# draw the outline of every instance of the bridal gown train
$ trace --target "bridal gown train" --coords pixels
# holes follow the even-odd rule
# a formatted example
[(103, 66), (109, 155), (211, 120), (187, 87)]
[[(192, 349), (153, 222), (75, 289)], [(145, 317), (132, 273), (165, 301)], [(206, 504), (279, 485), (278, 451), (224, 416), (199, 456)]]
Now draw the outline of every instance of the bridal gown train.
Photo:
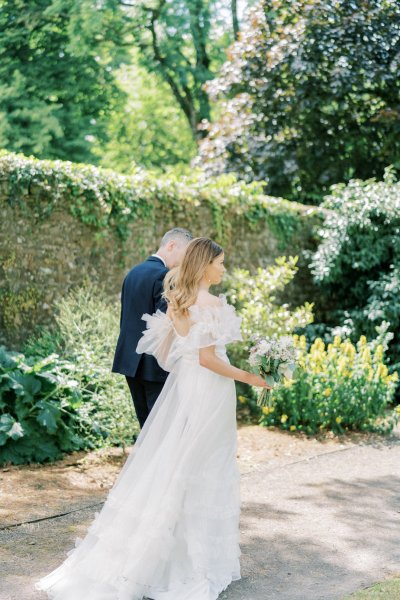
[(227, 343), (240, 339), (240, 319), (221, 294), (220, 306), (206, 307), (193, 306), (189, 309), (192, 324), (187, 337), (179, 335), (170, 319), (160, 311), (143, 317), (148, 326), (138, 345), (137, 352), (153, 354), (163, 368), (170, 372), (164, 387), (143, 428), (102, 509), (96, 516), (83, 540), (78, 540), (65, 561), (59, 567), (36, 583), (36, 588), (44, 590), (53, 600), (142, 600), (145, 596), (155, 600), (214, 600), (234, 580), (240, 579), (239, 516), (240, 511), (239, 474), (236, 458), (236, 401), (234, 381), (213, 372), (199, 364), (199, 348), (215, 345), (217, 355), (228, 362), (225, 347)]

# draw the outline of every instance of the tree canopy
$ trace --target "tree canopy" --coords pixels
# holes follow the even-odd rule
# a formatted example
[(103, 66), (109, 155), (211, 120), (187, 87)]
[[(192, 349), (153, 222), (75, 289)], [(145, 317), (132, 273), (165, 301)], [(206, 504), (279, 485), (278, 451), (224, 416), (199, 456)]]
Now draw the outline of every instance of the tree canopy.
[(106, 118), (122, 99), (122, 93), (115, 84), (112, 63), (105, 51), (102, 39), (94, 36), (84, 45), (81, 41), (81, 49), (72, 29), (74, 1), (67, 1), (59, 5), (51, 0), (31, 0), (28, 4), (22, 0), (0, 0), (0, 145), (12, 150), (43, 157), (71, 159), (75, 161), (89, 161), (93, 159), (91, 148), (94, 139), (104, 139)]
[(239, 32), (239, 24), (236, 3), (228, 0), (152, 0), (114, 0), (117, 5), (121, 6), (124, 24), (125, 40), (132, 39), (135, 46), (139, 49), (141, 62), (150, 72), (157, 72), (169, 87), (178, 105), (185, 116), (195, 139), (203, 137), (204, 133), (198, 126), (205, 119), (211, 119), (211, 105), (203, 84), (214, 78), (216, 72), (225, 59), (225, 49)]
[(400, 80), (398, 76), (400, 59), (400, 3), (390, 0), (336, 0), (332, 2), (317, 0), (262, 0), (252, 11), (248, 26), (243, 30), (239, 40), (231, 47), (229, 59), (222, 68), (220, 76), (207, 85), (211, 100), (220, 102), (221, 119), (203, 124), (209, 135), (201, 144), (199, 164), (205, 164), (209, 174), (234, 171), (246, 180), (267, 180), (269, 193), (310, 202), (319, 201), (331, 184), (359, 177), (380, 176), (389, 163), (399, 164), (400, 150)]
[(107, 125), (107, 142), (99, 143), (94, 149), (101, 165), (126, 173), (134, 172), (137, 166), (163, 172), (174, 166), (174, 170), (188, 168), (189, 161), (196, 155), (197, 147), (188, 123), (176, 102), (169, 87), (157, 73), (152, 73), (138, 63), (137, 57), (133, 56), (132, 64), (121, 66), (117, 73), (117, 82), (126, 94), (127, 99), (122, 108), (112, 114)]

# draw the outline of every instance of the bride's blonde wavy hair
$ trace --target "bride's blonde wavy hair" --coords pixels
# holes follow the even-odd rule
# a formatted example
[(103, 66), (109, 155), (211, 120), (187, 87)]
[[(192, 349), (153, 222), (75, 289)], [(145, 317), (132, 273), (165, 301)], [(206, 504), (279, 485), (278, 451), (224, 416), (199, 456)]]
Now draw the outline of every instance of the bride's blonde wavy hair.
[(184, 316), (188, 315), (188, 308), (194, 304), (198, 294), (199, 284), (204, 275), (207, 266), (211, 264), (215, 258), (223, 253), (223, 248), (209, 238), (203, 237), (199, 237), (194, 239), (189, 243), (185, 252), (184, 257), (180, 266), (170, 270), (167, 274), (164, 280), (164, 289), (163, 296), (167, 301), (170, 308), (179, 315)]

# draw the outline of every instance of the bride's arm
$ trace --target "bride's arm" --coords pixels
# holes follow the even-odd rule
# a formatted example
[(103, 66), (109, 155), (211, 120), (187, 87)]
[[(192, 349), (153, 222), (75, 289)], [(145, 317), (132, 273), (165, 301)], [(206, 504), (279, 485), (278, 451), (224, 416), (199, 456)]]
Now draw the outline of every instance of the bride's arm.
[(220, 375), (231, 378), (237, 381), (245, 383), (250, 385), (262, 387), (270, 389), (263, 378), (260, 376), (246, 371), (236, 367), (224, 361), (215, 354), (215, 346), (208, 347), (199, 349), (199, 359), (200, 365)]

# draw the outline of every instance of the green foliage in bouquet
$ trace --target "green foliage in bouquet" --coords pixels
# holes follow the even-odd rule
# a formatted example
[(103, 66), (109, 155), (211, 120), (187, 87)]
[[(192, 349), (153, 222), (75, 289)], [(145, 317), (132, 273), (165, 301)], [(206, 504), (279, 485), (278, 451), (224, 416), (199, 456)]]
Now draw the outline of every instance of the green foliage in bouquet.
[(394, 398), (395, 389), (398, 378), (397, 373), (389, 374), (384, 357), (391, 334), (381, 327), (378, 337), (369, 343), (362, 335), (356, 345), (346, 338), (343, 342), (338, 335), (327, 347), (321, 339), (317, 337), (308, 352), (305, 336), (295, 336), (295, 342), (301, 352), (295, 378), (272, 390), (272, 406), (263, 408), (260, 423), (265, 426), (277, 426), (288, 431), (302, 431), (308, 434), (330, 431), (340, 435), (348, 430), (387, 432), (392, 429), (398, 418), (398, 411), (388, 409)]
[[(285, 335), (280, 337), (260, 338), (255, 334), (251, 340), (250, 349), (249, 364), (254, 371), (260, 375), (271, 388), (287, 379), (292, 379), (296, 367), (297, 353), (292, 336)], [(260, 406), (270, 406), (270, 390), (263, 389), (259, 395), (258, 402)]]
[[(38, 337), (30, 339), (24, 348), (25, 356), (4, 353), (5, 357), (0, 366), (1, 387), (0, 419), (3, 435), (0, 439), (0, 462), (11, 462), (16, 464), (33, 461), (40, 462), (57, 459), (65, 452), (85, 448), (129, 444), (138, 432), (138, 426), (124, 378), (111, 373), (111, 366), (118, 330), (119, 307), (112, 305), (103, 298), (101, 290), (88, 283), (74, 291), (58, 304), (57, 327), (55, 331), (43, 330)], [(15, 388), (9, 382), (16, 377), (23, 389), (18, 400)], [(30, 416), (28, 425), (25, 412)]]

